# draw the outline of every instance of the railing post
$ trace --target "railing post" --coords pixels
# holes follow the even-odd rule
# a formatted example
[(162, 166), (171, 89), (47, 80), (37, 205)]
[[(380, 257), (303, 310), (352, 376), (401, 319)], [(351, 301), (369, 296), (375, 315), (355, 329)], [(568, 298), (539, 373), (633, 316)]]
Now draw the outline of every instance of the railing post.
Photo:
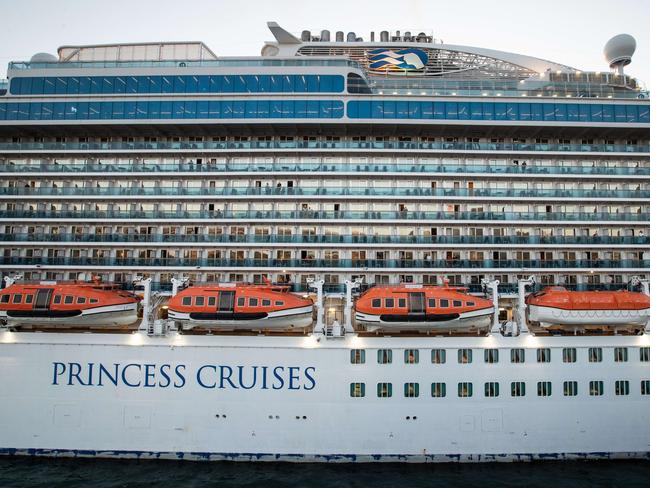
[(525, 299), (526, 287), (535, 284), (535, 280), (534, 276), (531, 276), (527, 279), (520, 279), (518, 282), (518, 294), (517, 317), (515, 321), (514, 320), (512, 335), (516, 336), (522, 333), (529, 333), (526, 323), (526, 315), (525, 310), (526, 306)]
[(315, 289), (317, 294), (316, 305), (317, 312), (316, 319), (316, 323), (314, 327), (314, 333), (324, 333), (324, 304), (323, 291), (324, 279), (316, 280), (312, 278), (308, 278), (307, 281), (308, 287)]
[(487, 289), (489, 294), (491, 295), (494, 309), (492, 325), (490, 333), (500, 333), (500, 326), (498, 318), (499, 316), (499, 300), (498, 287), (501, 281), (497, 280), (488, 280), (484, 279), (480, 281)]
[(150, 309), (151, 297), (151, 288), (152, 278), (147, 278), (145, 279), (139, 275), (134, 278), (133, 285), (141, 285), (144, 287), (143, 306), (143, 315), (142, 320), (138, 328), (138, 331), (145, 332), (149, 333), (151, 325)]

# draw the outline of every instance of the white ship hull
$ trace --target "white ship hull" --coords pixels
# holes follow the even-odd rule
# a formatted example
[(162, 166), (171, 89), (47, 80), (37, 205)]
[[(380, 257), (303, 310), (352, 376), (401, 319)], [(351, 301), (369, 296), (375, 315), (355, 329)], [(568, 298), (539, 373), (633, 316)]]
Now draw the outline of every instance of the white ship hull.
[[(0, 332), (0, 398), (6, 410), (0, 421), (0, 452), (11, 454), (265, 461), (482, 461), (649, 456), (650, 450), (649, 396), (640, 394), (639, 383), (650, 376), (650, 363), (639, 361), (638, 347), (650, 345), (650, 336), (578, 337), (460, 337), (394, 338), (348, 336), (343, 339), (327, 339), (322, 336), (290, 337), (246, 336), (188, 336), (148, 337), (141, 334), (69, 334)], [(603, 347), (605, 360), (600, 364), (587, 362), (587, 347)], [(534, 360), (537, 347), (551, 347), (553, 361), (542, 365)], [(613, 363), (612, 347), (629, 347), (630, 362)], [(482, 386), (488, 381), (500, 381), (500, 396), (486, 399)], [(525, 381), (528, 395), (518, 398), (510, 396), (510, 381)], [(474, 363), (457, 364), (456, 355), (458, 348), (473, 348)], [(484, 364), (482, 348), (499, 348), (500, 363)], [(376, 364), (376, 349), (393, 349), (393, 364)], [(578, 383), (578, 397), (563, 397), (562, 382), (569, 379)], [(419, 382), (419, 398), (405, 398), (402, 389), (404, 382)], [(457, 382), (473, 382), (473, 397), (460, 399), (457, 394)], [(419, 349), (419, 364), (404, 364), (401, 353), (408, 348)], [(603, 396), (590, 397), (587, 384), (596, 378), (605, 384)], [(537, 397), (536, 384), (540, 380), (553, 382), (552, 396)], [(577, 363), (568, 365), (562, 362), (562, 347), (576, 347)], [(444, 399), (431, 396), (431, 381), (446, 382), (447, 388)], [(376, 383), (392, 382), (392, 398), (377, 398)], [(350, 364), (350, 349), (366, 349), (366, 363)], [(510, 348), (526, 349), (526, 364), (510, 362)], [(445, 364), (432, 364), (430, 353), (435, 347), (447, 350)], [(614, 381), (630, 380), (629, 396), (614, 394)], [(365, 398), (350, 397), (351, 382), (365, 382)]]
[(551, 307), (543, 307), (535, 305), (529, 305), (529, 319), (534, 322), (539, 322), (542, 327), (548, 327), (553, 325), (600, 326), (616, 327), (619, 326), (635, 326), (644, 327), (650, 320), (650, 309), (636, 310), (568, 310)]
[(138, 320), (137, 313), (138, 303), (131, 303), (127, 304), (106, 306), (83, 310), (79, 315), (70, 317), (19, 317), (11, 316), (11, 312), (0, 311), (0, 320), (6, 321), (8, 326), (13, 327), (24, 327), (28, 328), (35, 327), (74, 328), (77, 327), (122, 327), (134, 324)]

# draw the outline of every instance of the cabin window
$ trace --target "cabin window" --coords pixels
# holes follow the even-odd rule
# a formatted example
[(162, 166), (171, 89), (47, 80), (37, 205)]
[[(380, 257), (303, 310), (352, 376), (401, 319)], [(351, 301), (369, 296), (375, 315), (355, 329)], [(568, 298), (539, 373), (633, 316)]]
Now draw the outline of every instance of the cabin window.
[(365, 350), (361, 349), (352, 349), (350, 352), (350, 358), (351, 364), (364, 364), (365, 362)]
[(521, 397), (525, 396), (525, 382), (520, 381), (516, 381), (511, 383), (511, 396), (514, 397)]
[(472, 362), (472, 350), (470, 349), (464, 348), (458, 350), (458, 363), (461, 364), (468, 364)]
[(468, 302), (465, 304), (469, 307), (473, 307), (475, 306), (475, 302)]
[(486, 382), (485, 385), (485, 397), (498, 397), (499, 395), (499, 383), (497, 382)]
[(431, 362), (435, 364), (444, 364), (446, 361), (446, 350), (444, 349), (433, 349), (431, 352)]
[(627, 362), (628, 360), (628, 351), (627, 347), (618, 347), (614, 348), (614, 361), (617, 362)]
[(284, 301), (275, 301), (275, 306), (284, 306)]
[(456, 300), (454, 300), (453, 303), (453, 307), (462, 307), (462, 301)]
[(53, 301), (54, 304), (60, 304), (61, 302), (61, 295), (55, 295)]
[(381, 299), (377, 298), (373, 299), (372, 298), (371, 304), (372, 308), (381, 308)]
[(588, 358), (589, 362), (602, 362), (602, 348), (598, 347), (592, 347), (588, 349)]
[(377, 352), (377, 360), (379, 364), (388, 364), (392, 363), (392, 350), (388, 349), (379, 349)]
[(589, 382), (589, 392), (590, 396), (602, 396), (604, 391), (604, 388), (603, 381), (599, 381), (595, 380)]
[(521, 348), (517, 348), (515, 349), (511, 349), (511, 363), (524, 363), (525, 361), (525, 349)]
[(72, 304), (74, 300), (74, 297), (72, 296), (65, 296), (64, 299), (64, 304)]
[(392, 397), (392, 383), (377, 383), (377, 396), (381, 398), (385, 398)]
[(205, 305), (205, 297), (201, 296), (197, 296), (196, 298), (195, 296), (195, 305), (197, 306), (201, 306), (201, 307)]
[(212, 307), (216, 305), (216, 297), (214, 296), (210, 296), (208, 297), (207, 298), (207, 305)]
[(398, 307), (401, 308), (405, 308), (406, 306), (406, 299), (404, 298), (399, 298), (398, 301)]
[(640, 361), (645, 362), (650, 362), (650, 347), (641, 347), (640, 350)]
[(551, 352), (550, 348), (538, 348), (537, 351), (537, 362), (540, 363), (550, 363), (551, 361)]
[(575, 363), (576, 359), (577, 353), (575, 348), (563, 348), (563, 362), (568, 363)]
[(473, 394), (473, 384), (470, 382), (459, 382), (458, 385), (458, 397), (471, 397)]
[(258, 298), (251, 298), (253, 297), (249, 298), (249, 306), (252, 307), (257, 307), (259, 302)]
[(77, 304), (85, 304), (86, 302), (86, 298), (84, 297), (77, 297)]
[(499, 350), (497, 349), (485, 349), (484, 352), (484, 359), (485, 363), (489, 363), (491, 364), (498, 363), (499, 357)]
[(365, 397), (365, 383), (360, 383), (356, 382), (358, 383), (350, 383), (350, 396), (356, 398)]
[(405, 364), (418, 364), (419, 362), (419, 350), (415, 349), (406, 349), (404, 352), (404, 360)]
[(650, 380), (642, 380), (641, 383), (641, 394), (644, 395), (650, 395)]
[(187, 296), (182, 298), (182, 305), (185, 306), (191, 306), (192, 298), (193, 297)]
[(238, 297), (237, 302), (237, 306), (240, 307), (244, 307), (245, 305), (245, 297)]
[(271, 306), (271, 300), (269, 299), (263, 299), (262, 302), (262, 306), (267, 307)]
[(385, 307), (388, 308), (394, 308), (394, 299), (392, 298), (386, 298), (385, 301)]
[(440, 299), (440, 308), (445, 308), (449, 307), (449, 300), (445, 299)]
[(438, 382), (434, 382), (431, 386), (431, 395), (432, 397), (441, 398), (446, 396), (446, 384), (444, 383)]
[(435, 308), (436, 306), (436, 300), (433, 298), (429, 298), (428, 301), (428, 307), (431, 308)]
[(419, 383), (414, 383), (408, 382), (410, 383), (404, 383), (404, 397), (409, 398), (414, 398), (419, 397)]
[(564, 381), (563, 386), (564, 397), (565, 396), (577, 396), (578, 392), (578, 385), (577, 381)]
[(95, 304), (99, 302), (100, 301), (96, 298), (90, 298), (89, 302), (92, 304)]
[(27, 304), (31, 304), (33, 301), (33, 297), (35, 296), (30, 294), (25, 296), (25, 303)]
[(615, 381), (615, 395), (620, 396), (625, 396), (629, 395), (629, 381), (627, 380), (619, 380)]
[(12, 303), (17, 304), (23, 303), (22, 302), (22, 294), (14, 294), (13, 297)]
[(9, 303), (10, 298), (10, 294), (4, 294), (1, 296), (0, 303)]
[(552, 389), (551, 382), (545, 381), (541, 381), (537, 383), (537, 395), (541, 397), (544, 397), (551, 396)]

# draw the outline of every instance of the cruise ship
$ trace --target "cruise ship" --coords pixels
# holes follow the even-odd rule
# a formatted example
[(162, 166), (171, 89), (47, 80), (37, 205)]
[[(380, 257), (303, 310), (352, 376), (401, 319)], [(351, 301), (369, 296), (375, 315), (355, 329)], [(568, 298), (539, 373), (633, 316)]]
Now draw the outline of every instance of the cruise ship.
[(272, 37), (254, 57), (222, 57), (200, 42), (67, 46), (8, 64), (7, 81), (0, 81), (0, 219), (2, 229), (0, 268), (7, 289), (0, 291), (0, 396), (13, 412), (3, 417), (0, 452), (9, 454), (246, 460), (331, 461), (480, 461), (650, 456), (650, 428), (643, 420), (650, 401), (650, 98), (642, 83), (624, 72), (636, 49), (635, 38), (623, 33), (606, 42), (603, 72), (587, 71), (528, 55), (446, 43), (428, 33), (373, 31), (366, 40), (353, 32), (291, 32), (269, 21)]

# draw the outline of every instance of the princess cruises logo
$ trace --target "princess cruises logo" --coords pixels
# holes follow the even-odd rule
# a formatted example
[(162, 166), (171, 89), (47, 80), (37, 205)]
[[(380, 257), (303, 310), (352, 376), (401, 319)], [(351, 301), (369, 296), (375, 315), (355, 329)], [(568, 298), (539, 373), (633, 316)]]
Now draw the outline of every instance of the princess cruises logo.
[(428, 56), (426, 52), (420, 49), (412, 48), (408, 48), (396, 50), (384, 49), (381, 48), (368, 51), (367, 56), (369, 63), (369, 69), (374, 70), (383, 71), (404, 70), (402, 71), (413, 70), (422, 70), (428, 61)]

